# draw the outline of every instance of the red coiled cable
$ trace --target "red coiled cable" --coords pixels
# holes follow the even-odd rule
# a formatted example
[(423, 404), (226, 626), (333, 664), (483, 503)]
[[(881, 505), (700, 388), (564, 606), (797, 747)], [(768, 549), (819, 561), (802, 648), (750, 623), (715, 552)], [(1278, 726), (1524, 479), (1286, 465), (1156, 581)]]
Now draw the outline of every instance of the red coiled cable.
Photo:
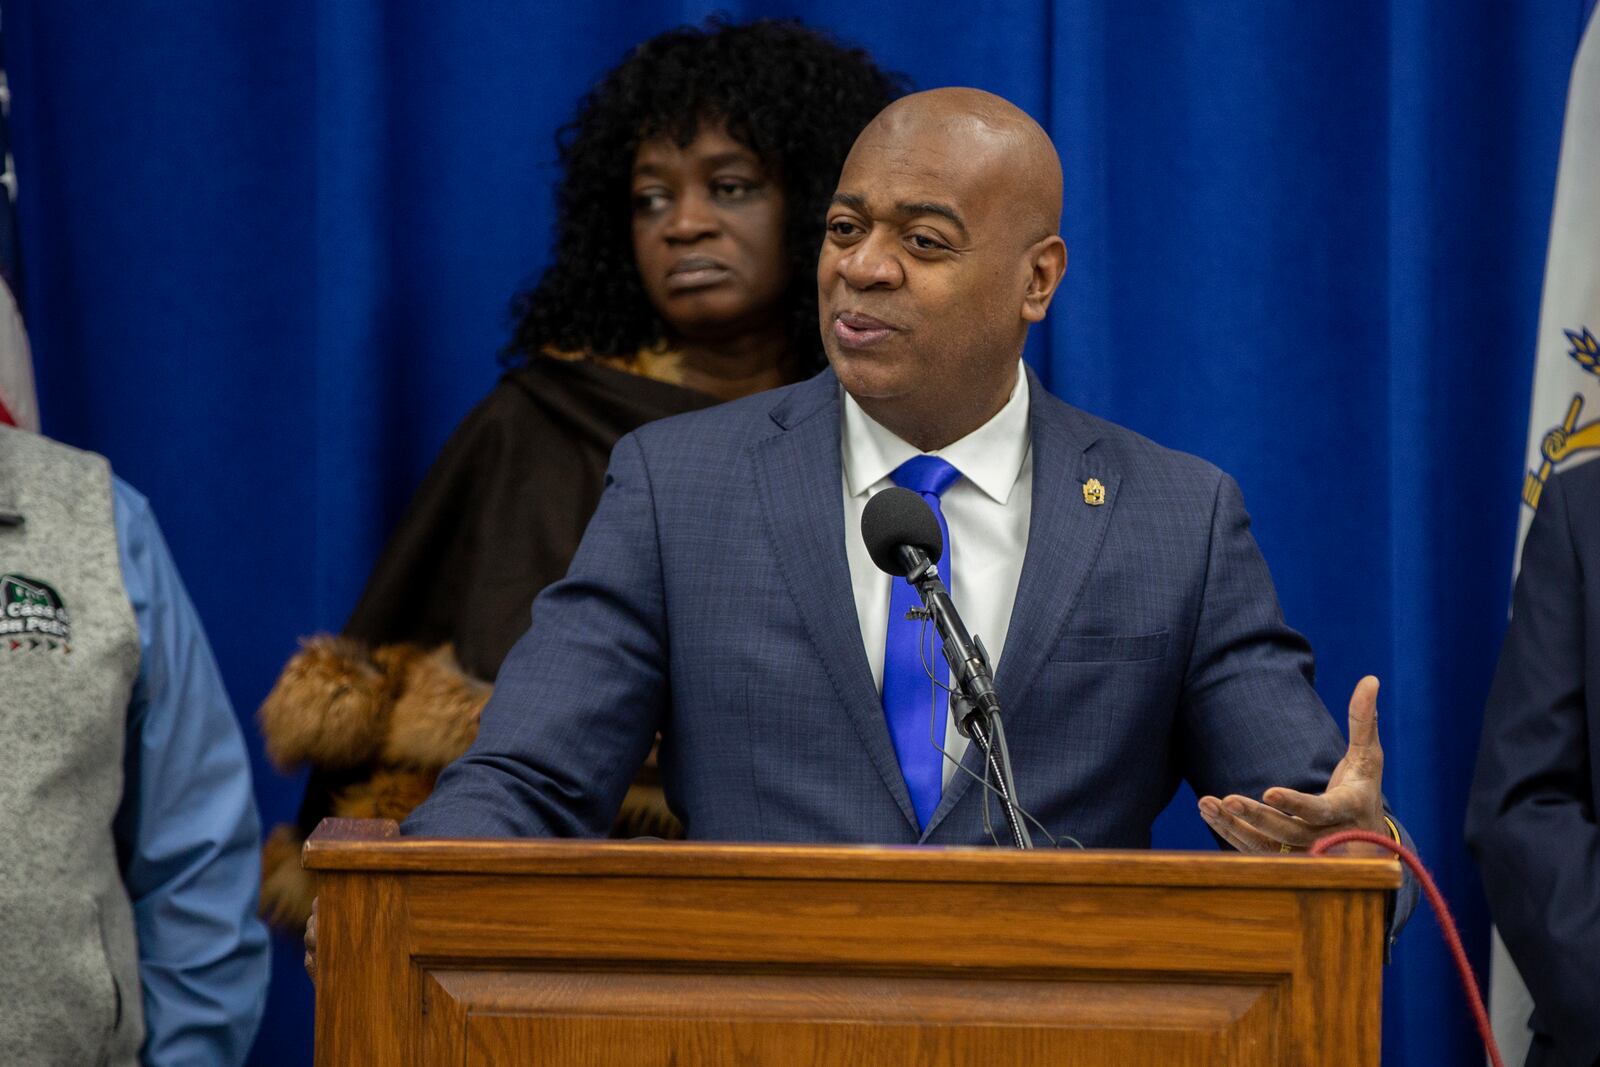
[(1505, 1067), (1494, 1038), (1483, 999), (1454, 921), (1440, 891), (1418, 857), (1388, 835), (1362, 830), (1351, 830), (1334, 833), (1317, 841), (1310, 850), (1310, 855), (1322, 855), (1335, 846), (1348, 842), (1361, 841), (1380, 846), (1396, 854), (1416, 876), (1436, 915), (1445, 940), (1452, 953), (1481, 1037), (1494, 1067)]

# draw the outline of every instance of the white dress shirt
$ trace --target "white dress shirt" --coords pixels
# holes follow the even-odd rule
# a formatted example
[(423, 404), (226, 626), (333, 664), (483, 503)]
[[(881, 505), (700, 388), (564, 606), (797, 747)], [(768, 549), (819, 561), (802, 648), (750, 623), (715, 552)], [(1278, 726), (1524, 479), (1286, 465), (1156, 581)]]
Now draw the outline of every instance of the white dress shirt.
[[(1016, 384), (1005, 406), (986, 423), (954, 443), (933, 453), (962, 473), (941, 495), (941, 508), (949, 531), (950, 573), (942, 575), (969, 631), (982, 639), (997, 672), (1001, 660), (1027, 544), (1033, 492), (1028, 382), (1019, 360)], [(904, 462), (923, 453), (873, 420), (844, 392), (841, 451), (847, 557), (862, 638), (875, 685), (881, 695), (891, 578), (872, 562), (859, 530), (867, 499), (894, 484), (889, 475)], [(947, 720), (944, 748), (959, 762), (968, 743)], [(947, 760), (944, 765), (944, 785), (948, 783), (957, 763)], [(933, 636), (931, 656), (940, 656), (938, 639)]]

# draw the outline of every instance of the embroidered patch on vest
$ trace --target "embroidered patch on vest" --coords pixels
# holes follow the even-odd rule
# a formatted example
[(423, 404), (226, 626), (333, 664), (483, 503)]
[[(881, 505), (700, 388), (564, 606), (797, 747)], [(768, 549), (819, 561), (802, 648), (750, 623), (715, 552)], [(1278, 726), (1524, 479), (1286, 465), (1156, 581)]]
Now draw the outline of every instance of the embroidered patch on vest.
[(21, 575), (0, 574), (0, 652), (32, 651), (36, 650), (70, 652), (71, 630), (69, 614), (56, 590), (47, 583)]

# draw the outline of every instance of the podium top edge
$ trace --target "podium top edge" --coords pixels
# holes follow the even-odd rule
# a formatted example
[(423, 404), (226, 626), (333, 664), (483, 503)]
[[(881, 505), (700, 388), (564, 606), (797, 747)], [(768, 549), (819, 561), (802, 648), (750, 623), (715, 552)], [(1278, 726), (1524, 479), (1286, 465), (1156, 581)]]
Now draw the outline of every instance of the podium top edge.
[(496, 839), (436, 839), (400, 837), (393, 821), (328, 819), (321, 824), (305, 845), (302, 862), (308, 870), (323, 872), (637, 877), (646, 878), (941, 882), (1365, 890), (1393, 890), (1401, 884), (1400, 864), (1391, 856), (1262, 856), (1184, 851), (1046, 849), (1027, 852), (997, 848), (900, 845), (810, 845), (649, 841)]

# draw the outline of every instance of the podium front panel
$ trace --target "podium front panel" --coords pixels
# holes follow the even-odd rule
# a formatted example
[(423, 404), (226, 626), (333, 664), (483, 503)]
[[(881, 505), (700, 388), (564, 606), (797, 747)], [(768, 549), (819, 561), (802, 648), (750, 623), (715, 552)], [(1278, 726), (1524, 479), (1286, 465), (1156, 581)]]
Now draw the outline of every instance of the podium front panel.
[(990, 850), (799, 848), (527, 842), (414, 842), (387, 839), (385, 848), (308, 848), (308, 865), (320, 871), (317, 1063), (638, 1065), (1007, 1064), (1377, 1064), (1384, 890), (1399, 882), (1393, 861), (1130, 853), (1020, 854)]

